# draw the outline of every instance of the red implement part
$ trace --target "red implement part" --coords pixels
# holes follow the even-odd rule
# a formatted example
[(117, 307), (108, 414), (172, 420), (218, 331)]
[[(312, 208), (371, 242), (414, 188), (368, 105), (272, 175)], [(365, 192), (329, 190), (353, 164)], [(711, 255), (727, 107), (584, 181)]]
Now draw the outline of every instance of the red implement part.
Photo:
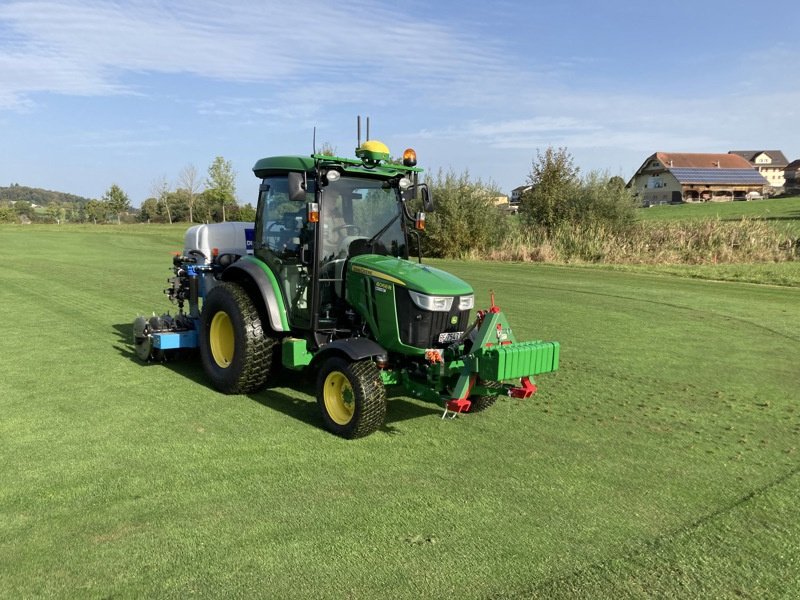
[(489, 311), (490, 313), (495, 314), (500, 312), (500, 308), (499, 307), (495, 305), (495, 302), (494, 291), (490, 290), (490, 303), (491, 305)]
[(509, 390), (509, 395), (514, 398), (526, 399), (533, 395), (537, 391), (537, 387), (532, 383), (528, 377), (523, 377), (521, 380), (521, 387), (513, 388)]
[(446, 406), (447, 410), (451, 411), (455, 413), (459, 413), (464, 412), (469, 410), (471, 406), (471, 401), (467, 399), (454, 399), (449, 401)]

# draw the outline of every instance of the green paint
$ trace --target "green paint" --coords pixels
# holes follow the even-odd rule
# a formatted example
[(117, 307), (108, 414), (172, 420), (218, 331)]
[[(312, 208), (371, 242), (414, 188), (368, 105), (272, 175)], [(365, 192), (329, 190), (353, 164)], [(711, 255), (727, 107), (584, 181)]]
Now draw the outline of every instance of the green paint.
[(439, 295), (458, 296), (472, 294), (474, 289), (465, 281), (445, 271), (429, 265), (390, 256), (376, 255), (361, 255), (350, 260), (350, 270), (359, 269), (372, 272), (374, 277), (379, 280), (389, 281), (406, 287), (412, 290), (430, 295)]
[(282, 366), (292, 369), (300, 369), (310, 364), (313, 354), (308, 351), (306, 339), (288, 337), (283, 339), (281, 344), (282, 348)]
[(242, 261), (250, 262), (258, 266), (265, 274), (269, 280), (276, 297), (279, 311), (279, 315), (284, 331), (289, 331), (290, 327), (287, 318), (287, 313), (281, 289), (274, 274), (268, 265), (261, 260), (253, 256), (247, 256), (240, 259)]

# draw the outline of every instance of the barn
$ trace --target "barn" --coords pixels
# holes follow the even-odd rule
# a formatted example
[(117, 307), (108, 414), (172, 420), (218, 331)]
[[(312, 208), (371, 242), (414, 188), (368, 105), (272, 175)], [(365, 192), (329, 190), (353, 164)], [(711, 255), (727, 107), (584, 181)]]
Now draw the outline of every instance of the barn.
[(627, 184), (633, 194), (643, 206), (672, 203), (744, 200), (762, 196), (769, 187), (769, 182), (741, 155), (726, 153), (677, 153), (657, 152), (647, 158)]

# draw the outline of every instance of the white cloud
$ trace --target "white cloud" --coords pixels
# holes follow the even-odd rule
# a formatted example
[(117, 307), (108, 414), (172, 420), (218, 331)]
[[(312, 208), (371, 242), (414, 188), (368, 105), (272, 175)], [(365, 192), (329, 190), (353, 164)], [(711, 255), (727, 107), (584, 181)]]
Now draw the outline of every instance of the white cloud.
[(470, 74), (473, 69), (499, 69), (502, 63), (485, 44), (478, 49), (467, 39), (442, 26), (410, 20), (407, 16), (363, 0), (349, 2), (346, 10), (324, 1), (305, 2), (301, 10), (287, 2), (247, 3), (226, 3), (203, 0), (192, 2), (126, 2), (70, 0), (12, 0), (0, 6), (0, 26), (10, 32), (0, 40), (0, 76), (5, 88), (0, 98), (6, 107), (19, 103), (30, 93), (44, 91), (62, 94), (101, 95), (131, 92), (124, 79), (128, 73), (186, 73), (219, 80), (243, 82), (273, 82), (288, 86), (309, 78), (311, 73), (322, 79), (399, 85), (410, 77), (445, 82)]

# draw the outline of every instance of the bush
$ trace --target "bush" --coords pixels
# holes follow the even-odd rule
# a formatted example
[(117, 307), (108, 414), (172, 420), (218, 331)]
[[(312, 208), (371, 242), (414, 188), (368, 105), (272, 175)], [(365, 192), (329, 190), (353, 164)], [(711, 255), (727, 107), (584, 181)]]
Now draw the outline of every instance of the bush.
[(579, 169), (573, 165), (573, 160), (565, 148), (554, 149), (549, 146), (544, 153), (538, 152), (528, 179), (534, 188), (523, 196), (520, 212), (525, 222), (533, 226), (540, 226), (552, 234), (566, 225), (576, 225), (588, 229), (601, 228), (620, 232), (630, 226), (635, 220), (635, 204), (621, 177), (609, 177), (607, 173), (592, 171), (583, 178), (579, 177)]
[(7, 206), (0, 206), (0, 223), (18, 223), (18, 217), (15, 211), (11, 208)]
[(502, 194), (494, 184), (483, 183), (480, 179), (472, 181), (467, 171), (457, 176), (452, 170), (444, 173), (440, 170), (434, 178), (428, 182), (436, 208), (435, 212), (427, 216), (426, 232), (423, 237), (425, 253), (430, 256), (447, 257), (463, 257), (472, 251), (484, 252), (499, 242), (502, 235), (507, 217), (496, 206), (495, 199)]

